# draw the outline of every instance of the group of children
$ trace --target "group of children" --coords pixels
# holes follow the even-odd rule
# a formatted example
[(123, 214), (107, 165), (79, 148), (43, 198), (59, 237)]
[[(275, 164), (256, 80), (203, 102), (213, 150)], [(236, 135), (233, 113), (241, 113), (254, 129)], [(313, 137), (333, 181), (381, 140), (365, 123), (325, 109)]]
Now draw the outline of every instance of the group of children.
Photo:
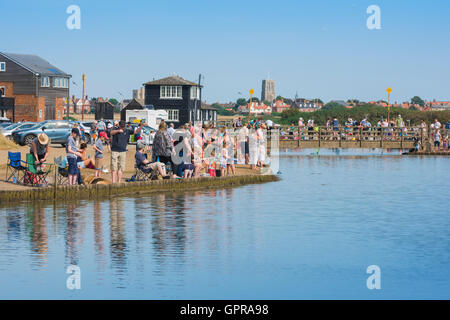
[(76, 127), (73, 127), (66, 143), (66, 156), (61, 165), (62, 168), (67, 168), (68, 174), (68, 185), (83, 184), (80, 170), (86, 168), (95, 170), (95, 177), (100, 177), (102, 171), (107, 172), (104, 168), (103, 162), (104, 158), (104, 147), (105, 141), (109, 139), (104, 131), (100, 132), (94, 144), (95, 155), (94, 160), (87, 155), (87, 143), (81, 142), (80, 130)]

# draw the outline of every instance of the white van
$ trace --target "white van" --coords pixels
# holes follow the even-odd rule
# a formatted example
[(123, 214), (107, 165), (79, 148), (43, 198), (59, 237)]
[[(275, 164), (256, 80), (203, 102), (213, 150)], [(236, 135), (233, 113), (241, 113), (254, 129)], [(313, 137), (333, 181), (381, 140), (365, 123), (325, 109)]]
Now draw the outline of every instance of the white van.
[(126, 122), (136, 123), (140, 123), (142, 121), (146, 122), (148, 126), (157, 130), (161, 121), (161, 120), (168, 121), (168, 115), (167, 111), (163, 110), (155, 110), (146, 109), (142, 110), (126, 110)]

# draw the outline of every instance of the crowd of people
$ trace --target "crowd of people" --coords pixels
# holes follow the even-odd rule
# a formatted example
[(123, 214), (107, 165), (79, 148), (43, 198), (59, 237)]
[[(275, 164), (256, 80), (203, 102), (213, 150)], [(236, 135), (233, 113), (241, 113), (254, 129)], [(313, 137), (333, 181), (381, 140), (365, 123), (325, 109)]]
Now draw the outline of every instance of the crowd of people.
[[(112, 183), (119, 183), (123, 180), (129, 148), (130, 139), (133, 135), (136, 142), (135, 167), (144, 172), (152, 171), (161, 179), (185, 179), (203, 176), (214, 177), (219, 176), (236, 175), (236, 164), (248, 164), (252, 170), (259, 170), (263, 167), (266, 160), (266, 123), (258, 121), (240, 122), (232, 129), (210, 125), (195, 125), (187, 123), (176, 128), (172, 122), (169, 126), (162, 120), (156, 132), (145, 132), (147, 127), (143, 121), (137, 127), (123, 121), (116, 122), (109, 127), (102, 121), (98, 121), (91, 126), (93, 158), (88, 155), (89, 144), (82, 140), (80, 128), (76, 125), (72, 128), (66, 144), (66, 156), (61, 165), (67, 169), (69, 185), (82, 184), (81, 169), (87, 168), (95, 171), (95, 177), (101, 177), (103, 173), (109, 173), (105, 157), (106, 150), (110, 152), (109, 166)], [(49, 139), (43, 132), (32, 143), (30, 153), (35, 154), (36, 162), (43, 169), (49, 153)]]
[[(449, 148), (448, 137), (448, 133), (450, 129), (450, 122), (445, 123), (445, 131), (443, 126), (437, 119), (428, 127), (425, 121), (421, 121), (420, 127), (410, 128), (400, 114), (394, 120), (380, 119), (374, 126), (366, 117), (360, 121), (349, 118), (342, 125), (336, 117), (328, 118), (322, 131), (320, 138), (324, 140), (357, 140), (362, 139), (366, 140), (373, 139), (376, 135), (379, 139), (392, 140), (403, 138), (410, 136), (420, 137), (424, 140), (430, 140), (434, 142), (435, 151), (438, 151)], [(319, 139), (318, 131), (322, 129), (311, 119), (307, 121), (300, 117), (296, 126), (294, 122), (287, 130), (282, 129), (281, 134), (281, 139), (285, 139), (290, 138), (294, 140), (304, 140)]]
[[(136, 142), (135, 166), (144, 172), (152, 171), (162, 179), (176, 179), (206, 176), (212, 177), (232, 175), (236, 175), (236, 164), (249, 165), (252, 170), (260, 170), (266, 162), (267, 146), (267, 129), (271, 129), (274, 125), (272, 121), (253, 120), (245, 121), (240, 117), (233, 122), (233, 128), (215, 127), (211, 124), (201, 125), (187, 123), (176, 128), (173, 123), (160, 122), (157, 132), (150, 130), (143, 121), (137, 127), (120, 120), (108, 126), (103, 121), (95, 122), (90, 132), (94, 136), (92, 147), (95, 156), (91, 159), (88, 153), (88, 144), (82, 142), (80, 129), (75, 125), (66, 143), (66, 158), (63, 162), (67, 168), (69, 184), (71, 185), (83, 183), (80, 170), (86, 168), (95, 170), (95, 177), (101, 177), (102, 173), (108, 173), (105, 156), (105, 148), (110, 150), (111, 183), (121, 183), (125, 169), (130, 137), (134, 136)], [(394, 138), (407, 132), (404, 120), (399, 114), (395, 120), (389, 121), (382, 119), (374, 126), (366, 118), (359, 122), (349, 118), (342, 127), (336, 117), (327, 120), (326, 127), (330, 139), (344, 138), (380, 131), (388, 137)], [(437, 119), (428, 127), (423, 120), (418, 130), (422, 130), (421, 136), (428, 141), (434, 142), (434, 151), (448, 150), (450, 148), (448, 134), (450, 130), (450, 122), (445, 123), (445, 128)], [(50, 140), (43, 132), (35, 138), (30, 147), (30, 153), (34, 155), (36, 163), (43, 171), (48, 157)], [(311, 118), (306, 122), (300, 117), (297, 128), (293, 123), (288, 132), (297, 139), (306, 139), (318, 129)], [(282, 129), (281, 138), (286, 134)]]

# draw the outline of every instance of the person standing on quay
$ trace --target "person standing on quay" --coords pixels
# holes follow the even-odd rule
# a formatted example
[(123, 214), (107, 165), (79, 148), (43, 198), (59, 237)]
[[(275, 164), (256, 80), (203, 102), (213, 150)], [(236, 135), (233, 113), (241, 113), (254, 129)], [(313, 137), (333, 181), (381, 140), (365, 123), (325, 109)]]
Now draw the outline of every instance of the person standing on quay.
[(112, 141), (111, 148), (111, 165), (112, 183), (120, 183), (126, 164), (126, 160), (127, 146), (131, 135), (138, 133), (142, 130), (143, 124), (141, 123), (139, 127), (135, 131), (131, 127), (126, 129), (126, 125), (125, 121), (120, 121), (118, 129), (114, 128), (111, 132)]
[(77, 140), (80, 136), (79, 130), (77, 128), (73, 128), (69, 137), (67, 141), (67, 147), (66, 152), (67, 150), (68, 172), (68, 179), (69, 185), (75, 185), (77, 181), (77, 176), (79, 171), (77, 163), (77, 157), (83, 157), (79, 151), (78, 147)]

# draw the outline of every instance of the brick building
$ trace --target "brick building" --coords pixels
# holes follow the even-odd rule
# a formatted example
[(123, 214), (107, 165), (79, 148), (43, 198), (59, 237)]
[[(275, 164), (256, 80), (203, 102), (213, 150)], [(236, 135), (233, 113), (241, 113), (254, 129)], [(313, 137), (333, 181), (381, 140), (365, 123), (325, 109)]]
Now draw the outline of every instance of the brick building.
[[(3, 97), (15, 99), (15, 121), (26, 121), (39, 122), (45, 120), (59, 120), (63, 119), (64, 113), (64, 107), (63, 102), (64, 98), (69, 97), (69, 88), (71, 75), (67, 74), (36, 55), (4, 53), (0, 52), (0, 93)], [(12, 119), (12, 110), (8, 110), (6, 114), (8, 118)]]

